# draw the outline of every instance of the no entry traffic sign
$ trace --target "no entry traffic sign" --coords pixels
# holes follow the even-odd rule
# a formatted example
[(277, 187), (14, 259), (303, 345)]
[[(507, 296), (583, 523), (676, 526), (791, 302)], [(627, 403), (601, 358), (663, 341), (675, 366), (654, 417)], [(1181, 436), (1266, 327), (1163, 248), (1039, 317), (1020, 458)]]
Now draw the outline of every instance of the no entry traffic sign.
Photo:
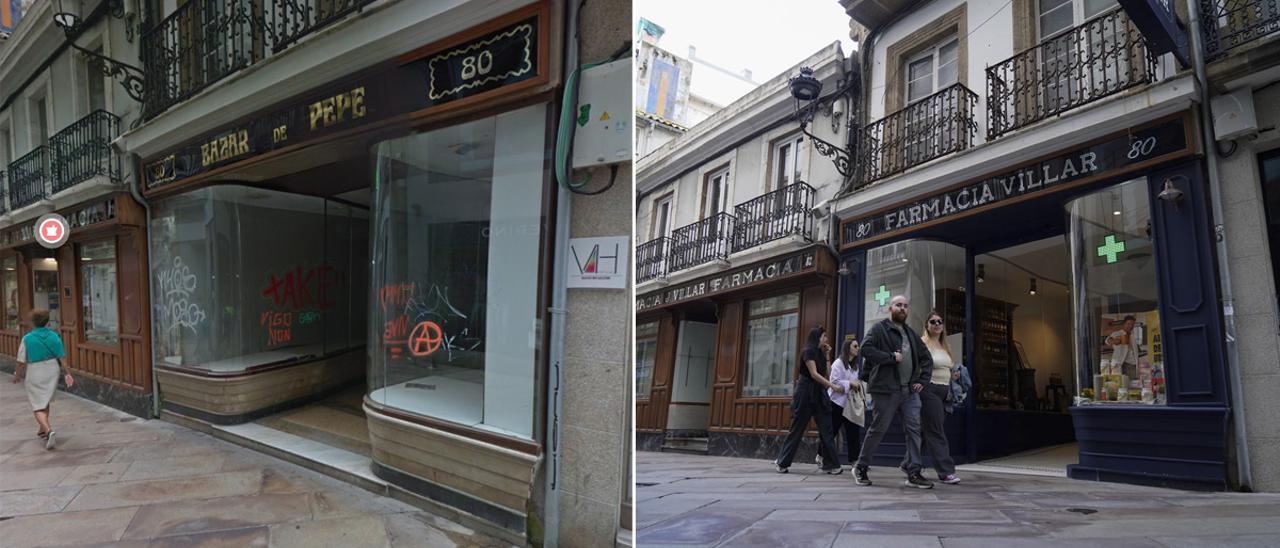
[(69, 236), (69, 226), (67, 220), (62, 216), (56, 213), (50, 213), (41, 217), (36, 224), (36, 239), (42, 246), (52, 249), (60, 247), (66, 241)]

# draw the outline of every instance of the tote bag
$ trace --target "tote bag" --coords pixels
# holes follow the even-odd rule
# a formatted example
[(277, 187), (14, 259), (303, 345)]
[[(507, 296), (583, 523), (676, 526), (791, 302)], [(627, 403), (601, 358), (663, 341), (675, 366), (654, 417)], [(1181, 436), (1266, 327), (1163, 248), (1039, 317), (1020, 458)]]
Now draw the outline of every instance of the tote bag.
[(853, 423), (861, 427), (865, 425), (866, 403), (866, 395), (863, 382), (855, 380), (849, 383), (849, 390), (843, 411), (843, 417)]

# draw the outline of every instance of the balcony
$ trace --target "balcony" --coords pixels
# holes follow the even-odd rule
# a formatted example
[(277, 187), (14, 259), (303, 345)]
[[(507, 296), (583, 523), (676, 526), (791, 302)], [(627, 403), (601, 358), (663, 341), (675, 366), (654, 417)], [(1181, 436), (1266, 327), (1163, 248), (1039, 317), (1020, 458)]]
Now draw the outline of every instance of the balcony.
[(636, 249), (636, 271), (637, 283), (642, 283), (663, 277), (666, 273), (667, 254), (671, 240), (665, 237), (661, 237), (639, 245)]
[(718, 260), (727, 260), (731, 251), (731, 243), (733, 239), (735, 219), (733, 215), (723, 212), (686, 226), (675, 229), (672, 233), (669, 249), (668, 272), (674, 272)]
[(988, 138), (992, 139), (1078, 107), (1154, 81), (1155, 58), (1146, 48), (1141, 34), (1122, 10), (1116, 10), (1096, 18), (986, 69), (988, 85)]
[(734, 228), (733, 252), (743, 251), (773, 241), (791, 236), (800, 236), (806, 241), (812, 241), (813, 219), (809, 212), (812, 208), (815, 189), (806, 183), (800, 182), (763, 195), (735, 207), (736, 221)]
[(7, 170), (3, 169), (0, 169), (0, 214), (4, 214), (9, 212), (8, 201), (6, 198), (7, 182)]
[(867, 183), (893, 175), (942, 156), (969, 148), (974, 144), (977, 130), (974, 114), (977, 108), (978, 95), (962, 85), (955, 84), (920, 100), (865, 127), (862, 132), (863, 181)]
[(50, 140), (52, 155), (53, 192), (56, 193), (98, 176), (104, 177), (113, 182), (120, 181), (120, 165), (109, 144), (118, 134), (120, 119), (113, 114), (98, 109), (53, 136)]
[(29, 153), (9, 164), (8, 169), (10, 208), (16, 209), (34, 204), (47, 197), (49, 183), (51, 179), (50, 174), (50, 149), (46, 146), (40, 146)]
[(1202, 17), (1202, 29), (1206, 59), (1211, 61), (1223, 57), (1233, 49), (1257, 40), (1267, 35), (1280, 31), (1280, 5), (1274, 0), (1199, 0)]
[(285, 50), (300, 39), (361, 9), (375, 0), (264, 0), (253, 2), (215, 0), (187, 2), (142, 35), (142, 60), (148, 83), (153, 87), (143, 106), (144, 118), (150, 119), (228, 76)]

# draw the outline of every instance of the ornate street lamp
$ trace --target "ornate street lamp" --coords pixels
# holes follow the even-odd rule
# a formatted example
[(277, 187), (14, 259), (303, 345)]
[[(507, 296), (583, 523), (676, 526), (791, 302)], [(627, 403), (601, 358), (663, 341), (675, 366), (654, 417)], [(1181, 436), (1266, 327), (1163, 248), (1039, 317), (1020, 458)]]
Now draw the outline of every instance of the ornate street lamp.
[[(68, 45), (86, 57), (90, 66), (105, 76), (116, 80), (122, 85), (129, 96), (140, 103), (144, 102), (147, 90), (144, 70), (130, 64), (118, 61), (77, 45), (75, 40), (82, 30), (82, 0), (58, 0), (58, 8), (53, 17), (56, 25), (62, 29), (68, 38)], [(132, 28), (125, 13), (123, 0), (107, 0), (104, 4), (112, 16), (125, 20), (131, 35)]]
[(844, 148), (824, 140), (807, 131), (807, 126), (814, 118), (819, 107), (822, 87), (821, 81), (814, 77), (812, 67), (801, 67), (799, 75), (789, 80), (790, 91), (795, 101), (796, 115), (800, 124), (801, 132), (813, 142), (815, 148), (819, 153), (832, 159), (838, 172), (847, 179), (853, 175), (852, 153)]

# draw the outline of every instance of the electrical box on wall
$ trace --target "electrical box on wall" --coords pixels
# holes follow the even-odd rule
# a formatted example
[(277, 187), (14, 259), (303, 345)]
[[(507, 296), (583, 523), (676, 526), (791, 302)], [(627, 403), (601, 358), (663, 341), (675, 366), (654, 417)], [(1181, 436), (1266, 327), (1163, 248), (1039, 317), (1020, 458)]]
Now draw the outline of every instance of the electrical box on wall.
[(1214, 133), (1218, 141), (1228, 140), (1244, 136), (1256, 135), (1258, 130), (1253, 98), (1253, 93), (1251, 89), (1245, 88), (1231, 93), (1214, 97), (1211, 101), (1211, 109), (1214, 127)]
[(630, 57), (588, 69), (581, 73), (577, 110), (574, 116), (575, 133), (573, 144), (572, 168), (581, 168), (630, 161), (633, 121), (631, 60)]

